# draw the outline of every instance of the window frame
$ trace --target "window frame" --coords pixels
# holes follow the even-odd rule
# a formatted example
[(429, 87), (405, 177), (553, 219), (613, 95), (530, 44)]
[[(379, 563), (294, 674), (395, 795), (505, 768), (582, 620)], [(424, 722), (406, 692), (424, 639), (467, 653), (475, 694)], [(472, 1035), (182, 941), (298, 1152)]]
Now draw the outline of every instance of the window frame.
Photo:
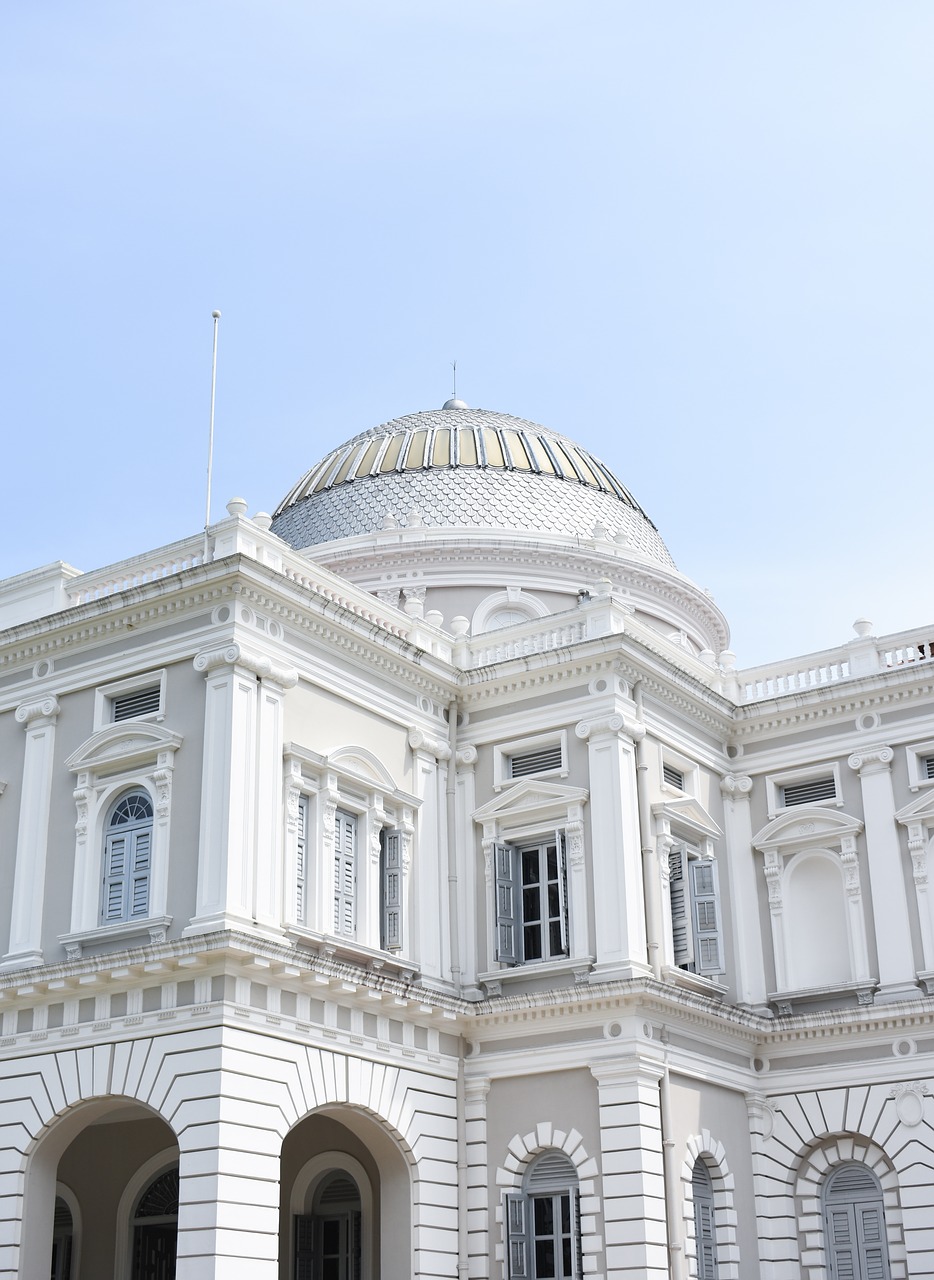
[[(527, 778), (565, 779), (569, 774), (568, 761), (567, 729), (524, 737), (493, 745), (493, 755), (494, 791), (501, 791)], [(513, 757), (545, 750), (558, 746), (561, 754), (560, 764), (556, 767), (533, 771), (514, 777), (511, 771)]]
[(914, 792), (934, 786), (934, 777), (928, 777), (924, 763), (926, 759), (934, 757), (934, 739), (921, 743), (910, 745), (905, 748), (907, 769), (909, 782), (909, 789)]
[[(684, 795), (677, 798), (652, 805), (656, 834), (656, 843), (662, 902), (664, 906), (662, 926), (665, 939), (666, 975), (689, 984), (699, 983), (707, 992), (712, 988), (725, 989), (724, 979), (727, 972), (726, 933), (724, 928), (719, 876), (718, 844), (723, 840), (723, 832), (695, 797)], [(712, 930), (700, 927), (698, 894), (694, 887), (695, 874), (690, 869), (691, 862), (713, 871), (712, 890), (702, 896), (715, 902), (716, 928)], [(673, 857), (678, 857), (683, 871), (687, 872), (686, 898), (687, 915), (683, 907), (676, 916), (676, 909), (683, 904), (672, 901), (671, 865)], [(718, 937), (719, 967), (696, 968), (695, 954), (705, 935)], [(677, 946), (676, 921), (687, 920), (690, 958), (681, 961), (677, 958), (684, 950)]]
[[(814, 807), (843, 808), (843, 802), (839, 761), (820, 763), (806, 767), (793, 769), (766, 775), (766, 790), (768, 805), (768, 815), (771, 819), (783, 814)], [(785, 787), (814, 781), (827, 776), (833, 776), (835, 796), (806, 803), (790, 805), (785, 804), (783, 795)]]
[[(152, 796), (144, 787), (135, 786), (118, 794), (111, 802), (104, 821), (103, 833), (104, 843), (101, 861), (101, 903), (99, 924), (103, 927), (126, 924), (148, 918), (152, 868), (152, 848), (155, 817)], [(128, 818), (126, 823), (116, 824), (116, 815), (122, 806), (136, 798), (143, 798), (148, 811), (144, 818)], [(117, 845), (122, 839), (124, 843), (122, 873), (115, 873), (113, 869)], [(119, 888), (120, 907), (117, 914), (112, 913), (108, 905), (114, 901), (114, 888)], [(144, 886), (143, 894), (144, 910), (135, 910), (140, 885)]]
[[(497, 844), (495, 849), (496, 871), (496, 919), (497, 940), (495, 958), (500, 963), (518, 966), (553, 963), (568, 959), (570, 952), (570, 931), (568, 915), (568, 903), (566, 834), (557, 829), (552, 836), (534, 841)], [(526, 901), (533, 886), (537, 891), (539, 913), (537, 919), (526, 918)], [(534, 880), (525, 878), (529, 855), (537, 855), (538, 873)], [(538, 933), (538, 954), (528, 955), (527, 937), (532, 929)], [(559, 946), (553, 949), (552, 926), (553, 920), (559, 929)], [(552, 914), (550, 886), (556, 885), (557, 911)], [(549, 857), (551, 849), (554, 853), (556, 875), (552, 878)], [(547, 903), (544, 915), (540, 908)]]
[[(505, 1191), (503, 1199), (504, 1251), (504, 1269), (506, 1280), (537, 1280), (536, 1243), (551, 1236), (556, 1262), (560, 1259), (560, 1265), (556, 1268), (554, 1280), (583, 1280), (583, 1247), (580, 1204), (581, 1194), (579, 1175), (571, 1159), (559, 1148), (540, 1150), (527, 1166), (519, 1190)], [(551, 1219), (557, 1226), (549, 1233), (537, 1232), (534, 1208), (536, 1204), (551, 1201)], [(563, 1167), (554, 1172), (536, 1173), (542, 1164), (560, 1162)], [(563, 1203), (567, 1199), (567, 1231), (563, 1230)], [(562, 1243), (566, 1237), (568, 1242), (569, 1261)]]
[[(99, 730), (110, 724), (118, 724), (161, 723), (165, 720), (167, 672), (164, 668), (133, 675), (95, 688), (94, 729)], [(159, 704), (156, 710), (137, 716), (128, 717), (114, 721), (113, 716), (114, 700), (155, 686), (159, 687)]]

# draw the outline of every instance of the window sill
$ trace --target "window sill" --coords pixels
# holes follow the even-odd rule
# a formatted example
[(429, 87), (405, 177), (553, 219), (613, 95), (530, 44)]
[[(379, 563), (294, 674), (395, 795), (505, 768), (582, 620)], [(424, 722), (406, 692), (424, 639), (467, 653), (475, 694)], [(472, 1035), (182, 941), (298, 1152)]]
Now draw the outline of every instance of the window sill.
[(691, 991), (723, 1000), (728, 994), (729, 988), (721, 981), (716, 978), (697, 974), (679, 967), (665, 966), (661, 972), (664, 980)]
[(417, 964), (400, 953), (378, 950), (352, 940), (344, 940), (332, 935), (326, 935), (296, 924), (286, 926), (286, 933), (295, 944), (329, 957), (363, 966), (375, 972), (385, 972), (396, 975), (407, 981), (414, 981), (420, 977), (420, 971)]
[(830, 999), (835, 1000), (855, 995), (858, 1006), (872, 1005), (874, 998), (874, 992), (878, 985), (878, 979), (870, 978), (859, 982), (836, 983), (825, 986), (770, 993), (767, 998), (777, 1009), (779, 1016), (793, 1015), (795, 1005), (812, 1004)]
[(172, 922), (172, 917), (162, 916), (129, 921), (125, 921), (59, 936), (58, 941), (64, 946), (68, 960), (81, 958), (85, 947), (128, 939), (144, 939), (147, 934), (150, 944), (165, 942), (168, 928)]
[(500, 995), (502, 985), (568, 975), (573, 975), (575, 982), (580, 983), (587, 982), (594, 962), (594, 956), (582, 956), (542, 962), (526, 962), (511, 966), (504, 966), (496, 970), (478, 974), (477, 981), (489, 995)]

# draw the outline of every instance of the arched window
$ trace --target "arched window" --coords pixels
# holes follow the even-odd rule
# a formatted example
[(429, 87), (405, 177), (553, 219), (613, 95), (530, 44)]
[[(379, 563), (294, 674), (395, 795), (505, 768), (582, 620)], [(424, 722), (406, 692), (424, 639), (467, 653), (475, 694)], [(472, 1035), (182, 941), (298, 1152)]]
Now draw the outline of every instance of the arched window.
[(881, 1185), (872, 1170), (859, 1162), (845, 1162), (832, 1169), (823, 1182), (822, 1193), (828, 1272), (832, 1280), (889, 1280), (890, 1270)]
[(179, 1172), (177, 1166), (160, 1175), (152, 1181), (140, 1197), (133, 1220), (133, 1257), (132, 1280), (174, 1280), (176, 1271), (179, 1186)]
[(147, 792), (140, 790), (124, 794), (113, 806), (105, 828), (104, 843), (101, 924), (107, 924), (146, 918), (149, 913), (149, 894), (152, 856), (153, 808), (151, 799)]
[(582, 1274), (578, 1178), (575, 1166), (562, 1151), (547, 1151), (534, 1158), (526, 1171), (521, 1192), (506, 1194), (507, 1235), (507, 1274), (510, 1280), (579, 1280)]
[(315, 1280), (318, 1276), (337, 1280), (361, 1280), (361, 1199), (359, 1189), (353, 1177), (344, 1170), (336, 1170), (325, 1176), (313, 1196), (312, 1213), (295, 1216), (295, 1280)]
[(697, 1280), (716, 1280), (719, 1274), (717, 1258), (713, 1184), (709, 1170), (704, 1160), (698, 1156), (693, 1167), (692, 1182), (697, 1268)]

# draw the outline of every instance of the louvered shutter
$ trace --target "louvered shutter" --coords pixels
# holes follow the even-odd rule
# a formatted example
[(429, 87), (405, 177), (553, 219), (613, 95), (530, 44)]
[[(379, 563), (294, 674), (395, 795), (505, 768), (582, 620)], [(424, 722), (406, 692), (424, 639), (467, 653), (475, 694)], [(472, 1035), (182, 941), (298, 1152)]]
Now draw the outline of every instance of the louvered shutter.
[(296, 918), (299, 923), (304, 923), (306, 916), (307, 849), (308, 803), (307, 798), (303, 796), (299, 798), (297, 818), (295, 898)]
[(694, 960), (693, 943), (685, 869), (687, 861), (687, 851), (680, 846), (671, 850), (669, 854), (669, 878), (674, 964), (679, 967), (687, 966)]
[(506, 1270), (507, 1280), (525, 1280), (529, 1277), (528, 1262), (528, 1247), (526, 1221), (527, 1201), (523, 1194), (515, 1193), (505, 1193), (506, 1242)]
[(830, 1255), (831, 1273), (835, 1280), (862, 1280), (859, 1276), (856, 1249), (854, 1205), (842, 1205), (828, 1210), (827, 1216), (828, 1238), (828, 1251)]
[(126, 834), (108, 835), (105, 844), (105, 861), (102, 917), (104, 923), (121, 920), (124, 912), (124, 899), (129, 841)]
[(862, 1260), (864, 1280), (889, 1280), (888, 1254), (883, 1213), (881, 1204), (856, 1204), (855, 1211), (857, 1242)]
[(517, 935), (518, 931), (517, 911), (518, 897), (517, 884), (518, 866), (517, 851), (511, 846), (503, 844), (494, 847), (495, 872), (496, 948), (496, 959), (501, 962), (512, 964), (518, 963)]
[(694, 955), (696, 972), (707, 975), (723, 973), (722, 947), (717, 870), (716, 863), (711, 859), (695, 859), (688, 862), (691, 892), (694, 936)]
[(356, 915), (356, 850), (357, 818), (352, 815), (338, 810), (335, 821), (334, 870), (334, 932), (347, 937), (355, 937)]
[(693, 1196), (698, 1280), (717, 1280), (718, 1273), (713, 1202), (713, 1187), (708, 1169), (702, 1160), (698, 1159), (694, 1165), (692, 1177), (692, 1192)]
[(130, 886), (128, 912), (129, 918), (140, 918), (148, 915), (149, 903), (149, 884), (150, 880), (152, 832), (148, 829), (133, 832), (131, 838), (130, 875)]
[(313, 1215), (295, 1215), (295, 1280), (315, 1280), (315, 1229), (316, 1223)]
[(557, 831), (555, 837), (559, 863), (559, 887), (560, 909), (561, 939), (561, 955), (569, 955), (569, 932), (568, 921), (566, 841), (564, 832)]
[(381, 833), (381, 943), (383, 950), (398, 951), (402, 946), (403, 898), (402, 849), (402, 831), (385, 829)]

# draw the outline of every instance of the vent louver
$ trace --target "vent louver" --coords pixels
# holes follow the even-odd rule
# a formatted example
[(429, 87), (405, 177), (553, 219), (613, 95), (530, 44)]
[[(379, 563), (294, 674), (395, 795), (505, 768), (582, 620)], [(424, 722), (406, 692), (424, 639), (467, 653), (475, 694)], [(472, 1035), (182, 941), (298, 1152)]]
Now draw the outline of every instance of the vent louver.
[(836, 799), (836, 788), (834, 776), (830, 775), (797, 783), (786, 785), (781, 788), (783, 806), (788, 807), (810, 804), (823, 800)]
[(562, 749), (560, 743), (540, 749), (510, 756), (510, 777), (517, 778), (546, 771), (560, 769), (562, 765)]
[(116, 696), (111, 700), (112, 720), (116, 722), (154, 713), (160, 711), (161, 693), (160, 685), (134, 690), (128, 693)]

